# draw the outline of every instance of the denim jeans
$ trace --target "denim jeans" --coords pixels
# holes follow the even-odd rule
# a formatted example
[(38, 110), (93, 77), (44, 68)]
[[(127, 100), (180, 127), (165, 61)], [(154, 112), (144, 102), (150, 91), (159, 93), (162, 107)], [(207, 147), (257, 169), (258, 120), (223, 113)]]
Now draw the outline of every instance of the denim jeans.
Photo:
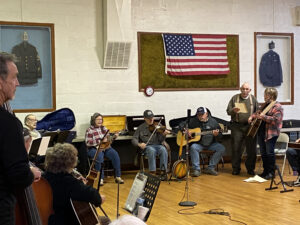
[[(104, 161), (104, 156), (110, 160), (111, 160), (113, 166), (115, 171), (115, 175), (116, 177), (120, 177), (121, 176), (120, 159), (118, 154), (116, 150), (111, 147), (104, 151), (100, 152), (99, 153), (95, 163), (95, 168), (98, 172), (99, 171), (101, 170), (101, 165)], [(96, 153), (96, 148), (92, 147), (93, 148), (89, 148), (87, 153), (89, 158), (94, 158), (94, 156)], [(104, 177), (103, 169), (102, 167), (101, 177), (102, 180)]]
[(163, 170), (167, 170), (167, 166), (168, 154), (166, 148), (162, 145), (148, 145), (145, 150), (146, 155), (148, 159), (149, 171), (156, 171), (156, 156), (159, 156), (160, 160), (160, 169)]
[(221, 158), (225, 151), (225, 147), (221, 144), (217, 142), (215, 142), (213, 143), (207, 147), (203, 147), (202, 145), (197, 143), (193, 143), (190, 147), (190, 155), (193, 169), (196, 170), (200, 171), (200, 165), (199, 158), (200, 158), (199, 154), (203, 149), (216, 151), (210, 159), (208, 167), (210, 169), (214, 169), (215, 167), (219, 162)]

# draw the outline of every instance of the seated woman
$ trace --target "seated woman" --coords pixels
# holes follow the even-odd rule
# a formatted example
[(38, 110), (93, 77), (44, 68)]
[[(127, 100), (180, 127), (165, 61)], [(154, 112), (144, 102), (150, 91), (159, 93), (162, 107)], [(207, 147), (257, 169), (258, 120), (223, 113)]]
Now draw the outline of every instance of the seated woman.
[(37, 125), (37, 121), (36, 116), (32, 114), (29, 114), (25, 117), (24, 122), (24, 128), (28, 129), (33, 140), (41, 137), (41, 134), (36, 129)]
[[(101, 114), (99, 113), (95, 113), (91, 116), (90, 125), (91, 125), (86, 131), (85, 140), (88, 150), (87, 154), (89, 158), (94, 158), (100, 143), (109, 142), (109, 140), (107, 140), (109, 134), (107, 134), (108, 130), (104, 125), (103, 127), (103, 118)], [(120, 158), (116, 150), (114, 149), (109, 145), (107, 146), (109, 147), (100, 150), (95, 163), (95, 168), (97, 171), (101, 171), (101, 165), (104, 161), (104, 157), (105, 157), (112, 161), (112, 164), (115, 170), (115, 182), (118, 183), (123, 184), (124, 182), (121, 178)], [(102, 170), (100, 184), (101, 185), (103, 185), (104, 174)]]
[(70, 199), (77, 201), (82, 201), (91, 203), (96, 206), (99, 206), (104, 200), (104, 196), (100, 196), (99, 192), (91, 186), (85, 185), (83, 181), (74, 177), (71, 173), (77, 164), (77, 151), (75, 147), (70, 144), (66, 143), (64, 144), (57, 144), (53, 147), (48, 150), (46, 154), (45, 167), (46, 172), (43, 176), (47, 179), (51, 186), (53, 191), (53, 205), (54, 215), (50, 216), (49, 221), (49, 225), (75, 225), (79, 224), (79, 223), (73, 210)]

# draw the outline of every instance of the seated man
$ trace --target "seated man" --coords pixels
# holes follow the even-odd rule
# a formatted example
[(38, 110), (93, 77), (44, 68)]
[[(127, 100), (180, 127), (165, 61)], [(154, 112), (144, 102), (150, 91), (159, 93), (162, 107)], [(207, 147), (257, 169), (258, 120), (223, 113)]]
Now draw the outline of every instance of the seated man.
[[(300, 150), (296, 150), (292, 148), (288, 148), (288, 150), (286, 152), (286, 156), (290, 165), (291, 166), (293, 171), (298, 173), (298, 175), (297, 179), (294, 183), (294, 186), (300, 186)], [(300, 138), (295, 141), (296, 143), (300, 143)]]
[[(91, 117), (90, 124), (91, 126), (87, 129), (85, 138), (85, 142), (88, 148), (88, 152), (87, 153), (90, 158), (94, 158), (95, 155), (100, 144), (108, 143), (107, 147), (101, 148), (96, 160), (95, 167), (96, 171), (101, 171), (101, 165), (104, 161), (104, 156), (111, 160), (113, 166), (115, 170), (115, 182), (122, 184), (125, 182), (121, 178), (121, 170), (120, 159), (118, 153), (115, 149), (110, 146), (110, 140), (108, 140), (109, 133), (107, 135), (108, 130), (103, 124), (103, 116), (99, 113), (94, 113)], [(102, 171), (101, 176), (100, 185), (104, 185), (104, 174)], [(117, 135), (119, 134), (114, 134)]]
[(150, 173), (155, 174), (156, 172), (156, 156), (159, 156), (160, 160), (160, 169), (163, 173), (162, 181), (166, 179), (166, 175), (168, 156), (167, 150), (163, 143), (167, 134), (170, 132), (166, 130), (162, 133), (154, 131), (150, 131), (150, 127), (154, 125), (154, 113), (150, 110), (145, 110), (143, 115), (145, 122), (140, 125), (135, 132), (133, 136), (132, 143), (134, 146), (138, 146), (140, 148), (145, 152), (148, 159), (149, 171)]
[[(221, 134), (219, 131), (220, 127), (216, 120), (212, 118), (209, 111), (204, 107), (199, 107), (196, 113), (196, 117), (191, 118), (188, 124), (188, 128), (191, 129), (200, 128), (201, 132), (206, 131), (211, 131), (211, 133), (205, 135), (201, 135), (200, 140), (191, 144), (190, 149), (190, 154), (193, 170), (192, 176), (196, 177), (200, 176), (201, 172), (200, 171), (199, 154), (203, 149), (215, 151), (209, 162), (208, 166), (203, 172), (210, 175), (219, 175), (215, 170), (216, 165), (218, 164), (221, 158), (225, 151), (225, 147), (221, 144), (216, 141), (216, 136), (220, 136)], [(183, 122), (180, 126), (181, 130), (186, 126), (186, 122)], [(188, 136), (192, 137), (192, 133), (190, 131)]]
[(37, 125), (37, 121), (36, 116), (32, 114), (29, 114), (25, 117), (24, 122), (24, 128), (28, 129), (33, 140), (41, 137), (41, 134), (36, 129)]

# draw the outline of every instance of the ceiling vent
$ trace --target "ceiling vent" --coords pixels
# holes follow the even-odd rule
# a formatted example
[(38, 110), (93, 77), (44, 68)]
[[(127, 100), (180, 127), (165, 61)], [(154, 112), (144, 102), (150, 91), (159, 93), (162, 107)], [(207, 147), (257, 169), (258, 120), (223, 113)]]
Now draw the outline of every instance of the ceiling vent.
[(130, 60), (131, 42), (128, 34), (131, 30), (131, 0), (103, 0), (104, 31), (104, 61), (103, 68), (120, 69), (127, 69), (129, 65)]

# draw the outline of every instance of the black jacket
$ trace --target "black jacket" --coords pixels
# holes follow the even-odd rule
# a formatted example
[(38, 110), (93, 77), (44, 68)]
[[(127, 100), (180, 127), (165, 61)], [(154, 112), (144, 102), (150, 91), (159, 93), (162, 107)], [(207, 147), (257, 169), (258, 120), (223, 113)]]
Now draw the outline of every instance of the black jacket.
[(33, 175), (30, 169), (29, 164), (27, 153), (24, 145), (23, 130), (21, 122), (13, 115), (7, 111), (0, 107), (0, 224), (2, 225), (6, 224), (10, 224), (14, 217), (14, 209), (16, 201), (15, 192), (19, 189), (23, 189), (28, 186), (33, 182)]
[[(213, 118), (212, 118), (210, 114), (209, 114), (207, 122), (201, 122), (198, 118), (197, 116), (191, 118), (188, 124), (188, 128), (190, 129), (199, 128), (201, 129), (201, 132), (206, 131), (211, 131), (217, 129), (221, 129), (217, 121)], [(216, 142), (216, 138), (212, 133), (210, 134), (202, 135), (200, 140), (198, 143), (206, 147), (210, 145), (215, 142)], [(180, 124), (180, 128), (183, 129), (185, 126), (186, 122), (182, 122), (184, 123)], [(220, 132), (218, 136), (222, 136)]]
[(70, 199), (78, 201), (82, 201), (89, 202), (98, 207), (101, 203), (101, 198), (97, 190), (90, 186), (83, 184), (83, 182), (77, 179), (70, 174), (64, 173), (60, 173), (56, 174), (48, 172), (46, 172), (43, 176), (47, 179), (50, 184), (52, 188), (53, 194), (53, 202), (54, 216), (50, 216), (49, 221), (49, 225), (75, 225), (79, 224), (75, 215), (72, 207), (70, 201)]

